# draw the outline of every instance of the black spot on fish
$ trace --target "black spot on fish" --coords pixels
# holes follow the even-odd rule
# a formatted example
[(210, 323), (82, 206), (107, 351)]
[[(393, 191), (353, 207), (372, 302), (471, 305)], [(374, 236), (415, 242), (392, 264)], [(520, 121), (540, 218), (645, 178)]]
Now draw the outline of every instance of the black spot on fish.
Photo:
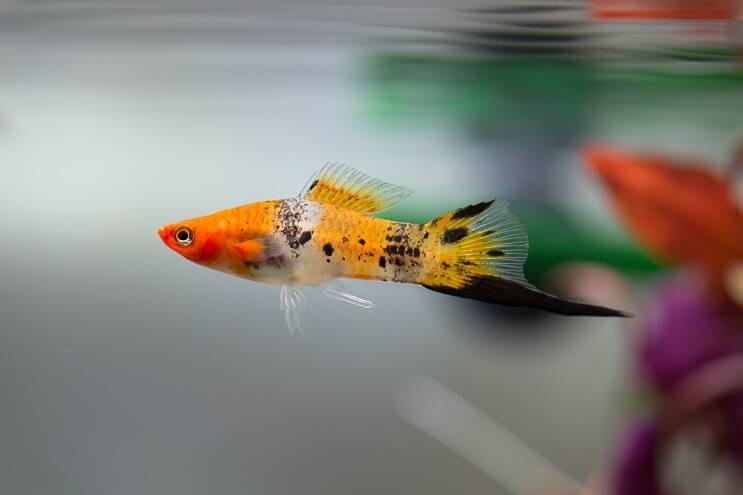
[(487, 209), (495, 200), (487, 202), (483, 202), (465, 207), (455, 211), (451, 218), (453, 220), (455, 219), (470, 218), (478, 215)]
[(450, 244), (455, 243), (461, 240), (468, 235), (468, 229), (464, 227), (457, 227), (459, 228), (448, 229), (444, 231), (442, 238), (442, 242), (445, 244)]
[(461, 263), (463, 265), (469, 266), (471, 265), (475, 265), (475, 263), (471, 261), (467, 260), (462, 260)]
[(334, 249), (331, 243), (326, 243), (323, 247), (323, 249), (324, 253), (328, 256), (332, 256)]
[(398, 257), (399, 258), (394, 258), (394, 264), (398, 266), (403, 266), (404, 264), (402, 259)]
[(412, 256), (413, 254), (413, 249), (411, 247), (407, 247), (405, 255), (406, 254), (408, 256)]
[(450, 265), (446, 262), (442, 262), (441, 264), (442, 268), (446, 269), (445, 270), (450, 268)]
[(424, 240), (428, 238), (429, 237), (429, 233), (430, 232), (426, 231), (423, 237)]
[(399, 243), (402, 242), (403, 237), (401, 236), (403, 235), (396, 235), (392, 237), (394, 241)]
[(348, 242), (348, 238), (344, 236), (342, 238), (342, 243), (344, 243), (344, 244)]
[(359, 239), (359, 244), (364, 245), (365, 245), (366, 241), (363, 239)]
[(413, 249), (413, 256), (416, 257), (420, 257), (420, 249), (417, 247)]
[(495, 231), (493, 230), (485, 230), (487, 231), (483, 231), (481, 234), (482, 237), (486, 237), (491, 235), (495, 233)]
[[(278, 213), (278, 220), (277, 224), (274, 228), (274, 232), (279, 232), (284, 235), (290, 247), (293, 247), (297, 241), (300, 234), (300, 229), (299, 224), (307, 211), (307, 206), (299, 200), (285, 200), (281, 202)], [(299, 255), (294, 249), (291, 256), (295, 257)]]
[(326, 262), (329, 263), (332, 261), (328, 258), (327, 260), (326, 258)]
[(505, 253), (501, 250), (497, 249), (488, 250), (486, 254), (492, 257), (499, 257), (504, 255)]
[(308, 190), (308, 192), (311, 192), (317, 185), (319, 181), (318, 179), (315, 179), (310, 186)]
[(297, 240), (293, 240), (289, 242), (289, 246), (293, 249), (297, 249), (299, 247), (299, 243)]
[(384, 256), (380, 256), (379, 261), (379, 266), (383, 268), (387, 267), (386, 266), (386, 260)]
[(304, 245), (306, 243), (310, 240), (312, 236), (312, 232), (310, 231), (303, 231), (300, 236), (298, 240), (298, 241), (300, 245)]

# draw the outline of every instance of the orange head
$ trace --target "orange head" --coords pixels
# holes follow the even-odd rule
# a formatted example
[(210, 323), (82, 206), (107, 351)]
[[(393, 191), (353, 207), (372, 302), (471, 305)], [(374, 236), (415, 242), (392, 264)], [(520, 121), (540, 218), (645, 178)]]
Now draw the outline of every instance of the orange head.
[(203, 265), (214, 266), (224, 257), (224, 234), (215, 222), (211, 222), (207, 216), (162, 226), (158, 231), (159, 236), (168, 247), (190, 260)]

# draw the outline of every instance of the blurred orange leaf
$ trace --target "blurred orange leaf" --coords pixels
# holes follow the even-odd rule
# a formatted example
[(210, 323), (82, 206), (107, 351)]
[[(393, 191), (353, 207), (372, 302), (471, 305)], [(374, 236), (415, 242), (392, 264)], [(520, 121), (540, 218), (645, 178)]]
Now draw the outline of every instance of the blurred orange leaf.
[(737, 18), (740, 7), (737, 0), (589, 0), (595, 18), (607, 20), (632, 20), (665, 19), (710, 20), (733, 20)]
[(695, 264), (706, 270), (716, 285), (721, 285), (726, 269), (743, 259), (743, 212), (735, 197), (734, 186), (729, 180), (712, 173), (709, 165), (692, 160), (648, 154), (626, 152), (604, 145), (593, 145), (583, 149), (583, 158), (587, 167), (599, 176), (610, 194), (614, 207), (637, 241), (654, 254), (666, 261)]

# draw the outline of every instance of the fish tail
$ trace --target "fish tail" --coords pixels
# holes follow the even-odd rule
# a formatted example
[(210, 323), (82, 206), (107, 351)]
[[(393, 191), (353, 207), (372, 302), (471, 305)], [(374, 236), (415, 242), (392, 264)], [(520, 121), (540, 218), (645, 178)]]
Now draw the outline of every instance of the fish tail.
[(600, 306), (565, 300), (536, 289), (524, 277), (523, 268), (528, 252), (528, 237), (521, 223), (509, 211), (507, 201), (495, 200), (468, 206), (445, 214), (424, 225), (434, 237), (435, 246), (430, 265), (422, 270), (417, 282), (429, 289), (450, 295), (509, 306), (533, 308), (566, 315), (603, 316), (630, 316), (624, 312)]

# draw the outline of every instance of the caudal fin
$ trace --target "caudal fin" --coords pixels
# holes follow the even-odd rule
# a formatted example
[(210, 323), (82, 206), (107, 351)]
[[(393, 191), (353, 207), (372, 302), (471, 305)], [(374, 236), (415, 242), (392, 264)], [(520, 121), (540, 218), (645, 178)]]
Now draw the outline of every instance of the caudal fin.
[(533, 308), (566, 315), (605, 316), (630, 316), (626, 313), (609, 308), (560, 299), (537, 289), (527, 282), (522, 270), (528, 253), (528, 238), (522, 225), (510, 212), (505, 201), (494, 200), (464, 207), (438, 217), (427, 224), (428, 231), (437, 233), (439, 243), (432, 261), (434, 267), (422, 273), (418, 283), (429, 289), (451, 295), (509, 306)]

